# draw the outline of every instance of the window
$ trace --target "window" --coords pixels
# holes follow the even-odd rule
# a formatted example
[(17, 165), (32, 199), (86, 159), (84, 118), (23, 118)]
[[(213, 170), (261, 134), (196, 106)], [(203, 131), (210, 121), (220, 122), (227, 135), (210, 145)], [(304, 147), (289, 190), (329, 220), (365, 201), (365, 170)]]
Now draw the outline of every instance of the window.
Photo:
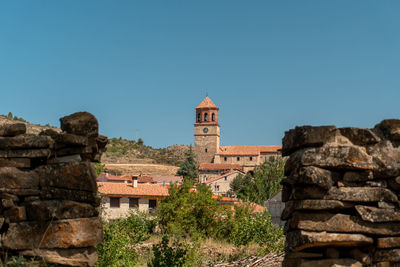
[(113, 208), (119, 208), (120, 206), (120, 198), (118, 197), (110, 197), (110, 207)]
[(199, 112), (197, 115), (197, 122), (201, 122), (201, 115)]
[(208, 113), (205, 113), (204, 116), (204, 121), (206, 121), (207, 123), (208, 119)]
[(138, 198), (129, 198), (129, 208), (137, 208), (139, 203), (138, 204), (139, 200)]
[(227, 161), (227, 157), (224, 157), (224, 161)]
[(215, 121), (215, 115), (216, 114), (212, 113), (212, 121)]
[(150, 214), (153, 210), (155, 210), (157, 206), (157, 200), (149, 200), (149, 210)]
[(207, 154), (208, 151), (206, 147), (205, 151)]
[(254, 158), (250, 157), (249, 160), (252, 161), (253, 159)]
[(240, 157), (237, 157), (237, 161), (240, 161)]

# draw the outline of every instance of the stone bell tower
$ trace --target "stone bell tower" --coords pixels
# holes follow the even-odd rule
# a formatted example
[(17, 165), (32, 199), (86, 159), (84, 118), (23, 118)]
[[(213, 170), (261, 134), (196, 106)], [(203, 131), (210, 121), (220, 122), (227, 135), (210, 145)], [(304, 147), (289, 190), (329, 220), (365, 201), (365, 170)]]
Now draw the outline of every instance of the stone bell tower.
[(196, 112), (196, 115), (194, 127), (194, 150), (198, 163), (212, 163), (214, 159), (215, 154), (219, 152), (220, 140), (220, 126), (218, 122), (218, 112), (219, 108), (214, 104), (208, 96), (195, 108)]

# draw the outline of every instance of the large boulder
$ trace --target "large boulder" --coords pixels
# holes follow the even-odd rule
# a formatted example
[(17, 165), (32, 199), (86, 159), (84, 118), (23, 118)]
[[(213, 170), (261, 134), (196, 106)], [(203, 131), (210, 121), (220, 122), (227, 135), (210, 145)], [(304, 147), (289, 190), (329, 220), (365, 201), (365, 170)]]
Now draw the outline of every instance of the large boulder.
[(15, 136), (26, 133), (26, 125), (23, 123), (6, 123), (8, 124), (1, 125), (0, 128), (0, 136), (6, 136), (10, 137)]
[(87, 112), (78, 112), (67, 116), (66, 116), (60, 119), (61, 125), (61, 129), (66, 132), (72, 134), (80, 135), (85, 136), (97, 136), (98, 134), (98, 122), (96, 118), (91, 114)]

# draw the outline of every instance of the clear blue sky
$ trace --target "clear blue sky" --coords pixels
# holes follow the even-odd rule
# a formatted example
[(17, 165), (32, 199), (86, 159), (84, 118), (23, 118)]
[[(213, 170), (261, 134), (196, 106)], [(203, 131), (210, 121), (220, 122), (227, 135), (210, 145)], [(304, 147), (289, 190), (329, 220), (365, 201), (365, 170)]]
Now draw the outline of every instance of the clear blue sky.
[(175, 144), (192, 144), (193, 140), (194, 107), (199, 104), (207, 92), (216, 105), (220, 107), (221, 141), (223, 145), (280, 145), (285, 130), (304, 124), (372, 127), (383, 118), (400, 118), (400, 1), (336, 0), (293, 1), (243, 0), (153, 1), (47, 0), (0, 1), (0, 89), (1, 95), (0, 114), (11, 112), (34, 123), (59, 125), (58, 118), (77, 111), (89, 111), (99, 119), (101, 133), (110, 137), (135, 138), (137, 130), (147, 145), (159, 147)]

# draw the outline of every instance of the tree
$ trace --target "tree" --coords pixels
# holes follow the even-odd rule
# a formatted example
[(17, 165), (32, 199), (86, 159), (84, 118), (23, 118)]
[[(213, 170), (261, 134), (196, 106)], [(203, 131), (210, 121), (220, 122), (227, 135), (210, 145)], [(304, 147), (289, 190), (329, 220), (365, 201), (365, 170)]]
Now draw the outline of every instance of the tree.
[(239, 198), (260, 204), (261, 205), (273, 195), (281, 189), (281, 181), (284, 177), (284, 165), (285, 161), (280, 157), (271, 157), (270, 159), (265, 161), (262, 165), (255, 167), (254, 174), (248, 173), (245, 176), (241, 175), (237, 176), (230, 184), (231, 189)]
[(198, 177), (197, 165), (195, 159), (195, 155), (192, 150), (192, 147), (190, 146), (189, 150), (186, 154), (186, 158), (184, 162), (181, 165), (178, 171), (177, 170), (177, 175), (179, 175), (183, 176), (184, 180), (196, 181)]
[(194, 191), (192, 181), (185, 181), (181, 186), (173, 185), (169, 188), (169, 195), (161, 203), (158, 209), (159, 224), (165, 233), (181, 236), (202, 237), (215, 235), (217, 227), (217, 215), (220, 210), (217, 199), (213, 198), (211, 189), (204, 185), (198, 185)]
[(139, 146), (143, 146), (144, 144), (144, 142), (142, 138), (139, 138), (137, 142), (137, 143)]
[(9, 112), (7, 116), (8, 119), (12, 120), (13, 119), (13, 115), (12, 112)]

